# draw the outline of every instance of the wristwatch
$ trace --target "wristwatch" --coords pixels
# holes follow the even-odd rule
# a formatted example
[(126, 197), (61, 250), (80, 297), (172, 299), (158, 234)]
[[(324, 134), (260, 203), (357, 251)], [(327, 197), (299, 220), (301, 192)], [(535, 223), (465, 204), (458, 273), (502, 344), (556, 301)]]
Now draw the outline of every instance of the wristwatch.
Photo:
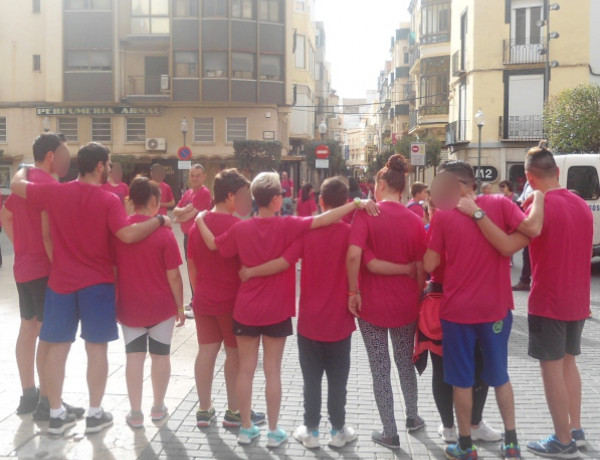
[(477, 222), (478, 221), (482, 219), (486, 214), (485, 213), (482, 209), (478, 209), (474, 211), (472, 215), (473, 220)]
[(362, 201), (360, 198), (356, 197), (353, 201), (356, 207), (356, 208), (360, 208)]
[(158, 213), (155, 217), (159, 220), (159, 227), (164, 225), (165, 223), (165, 219), (163, 215), (159, 214)]

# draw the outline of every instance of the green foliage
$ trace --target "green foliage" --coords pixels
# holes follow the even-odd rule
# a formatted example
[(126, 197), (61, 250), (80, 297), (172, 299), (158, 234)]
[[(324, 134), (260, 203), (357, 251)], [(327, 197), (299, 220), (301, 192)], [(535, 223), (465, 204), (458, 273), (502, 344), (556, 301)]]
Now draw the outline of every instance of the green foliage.
[(281, 160), (282, 144), (278, 141), (238, 140), (233, 143), (235, 160), (238, 170), (246, 172), (251, 178), (260, 172), (277, 170), (280, 166)]
[(410, 160), (410, 144), (418, 142), (426, 144), (426, 153), (425, 158), (426, 166), (431, 166), (436, 167), (440, 164), (441, 158), (441, 152), (442, 142), (436, 137), (431, 135), (427, 135), (420, 139), (413, 135), (405, 135), (397, 142), (393, 150), (387, 150), (377, 155), (372, 162), (368, 165), (367, 172), (369, 176), (374, 176), (379, 170), (385, 166), (390, 156), (396, 153), (400, 153), (408, 160)]
[(575, 88), (565, 90), (549, 99), (546, 105), (544, 113), (544, 128), (550, 146), (558, 153), (591, 152), (600, 152), (600, 86), (594, 85), (581, 85)]
[(328, 146), (330, 150), (330, 154), (329, 159), (330, 167), (329, 169), (332, 175), (347, 175), (347, 170), (346, 161), (343, 155), (341, 146), (338, 142), (331, 141), (327, 142), (311, 142), (304, 144), (304, 153), (308, 167), (315, 168), (316, 153), (315, 152), (317, 147), (324, 144)]
[(367, 167), (367, 176), (374, 177), (377, 173), (377, 172), (385, 166), (388, 160), (392, 155), (396, 153), (394, 150), (385, 150), (384, 152), (380, 153), (374, 157)]
[(129, 176), (134, 173), (136, 163), (136, 159), (133, 155), (119, 154), (111, 154), (111, 161), (114, 163), (120, 163), (122, 167), (123, 171), (123, 176), (125, 177)]

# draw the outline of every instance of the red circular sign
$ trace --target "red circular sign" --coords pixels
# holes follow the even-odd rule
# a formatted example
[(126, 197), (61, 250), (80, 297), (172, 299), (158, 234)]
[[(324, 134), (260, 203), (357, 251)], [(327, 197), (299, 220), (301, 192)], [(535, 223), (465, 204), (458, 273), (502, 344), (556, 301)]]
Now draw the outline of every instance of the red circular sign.
[(326, 159), (328, 158), (330, 154), (330, 150), (328, 146), (326, 145), (320, 145), (316, 148), (315, 153), (316, 157), (320, 159)]
[(414, 153), (418, 153), (420, 150), (420, 146), (418, 145), (412, 145), (411, 147), (411, 151)]
[(178, 158), (181, 160), (190, 160), (192, 155), (191, 149), (186, 146), (182, 146), (178, 151)]

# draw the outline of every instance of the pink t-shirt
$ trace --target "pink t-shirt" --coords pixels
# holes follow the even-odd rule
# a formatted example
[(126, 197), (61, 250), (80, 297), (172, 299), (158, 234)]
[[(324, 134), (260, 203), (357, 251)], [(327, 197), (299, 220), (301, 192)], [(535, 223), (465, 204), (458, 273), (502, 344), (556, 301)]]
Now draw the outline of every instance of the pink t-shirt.
[[(13, 271), (16, 282), (22, 283), (49, 276), (51, 264), (44, 247), (42, 235), (40, 210), (35, 208), (24, 199), (15, 194), (11, 194), (5, 202), (5, 206), (13, 215), (14, 250), (15, 254)], [(55, 179), (43, 170), (38, 168), (31, 168), (28, 173), (28, 180), (37, 183), (56, 183)]]
[[(192, 204), (196, 210), (201, 211), (207, 210), (210, 208), (211, 200), (211, 195), (209, 190), (204, 185), (197, 191), (195, 193), (193, 189), (189, 189), (185, 192), (177, 205), (177, 207), (183, 208), (189, 204)], [(194, 217), (189, 220), (181, 223), (181, 229), (184, 234), (188, 234), (190, 230), (194, 225)]]
[(292, 197), (292, 190), (294, 187), (294, 181), (290, 179), (286, 179), (288, 180), (282, 180), (281, 182), (281, 186), (284, 193), (284, 197)]
[[(159, 185), (161, 192), (161, 203), (167, 203), (175, 199), (171, 188), (168, 184), (163, 181)], [(163, 215), (167, 215), (168, 208), (164, 206), (160, 206), (159, 213)]]
[(122, 203), (124, 203), (125, 199), (129, 194), (129, 188), (125, 182), (121, 182), (115, 186), (108, 181), (106, 183), (102, 184), (102, 188), (118, 196)]
[[(378, 203), (381, 212), (377, 217), (370, 216), (365, 212), (356, 212), (352, 224), (349, 243), (371, 253), (374, 258), (398, 264), (405, 264), (416, 261), (422, 261), (426, 246), (426, 234), (421, 220), (400, 203), (388, 201)], [(362, 310), (359, 317), (379, 327), (393, 328), (406, 325), (416, 320), (418, 314), (419, 288), (417, 281), (404, 276), (386, 276), (374, 274), (366, 269), (366, 258), (363, 254), (363, 261), (360, 274), (360, 288), (362, 295)]]
[(298, 216), (303, 217), (312, 216), (317, 210), (317, 206), (314, 198), (310, 197), (305, 201), (302, 202), (300, 198), (297, 202), (296, 211)]
[[(238, 255), (242, 264), (248, 267), (254, 267), (274, 259), (281, 257), (294, 240), (311, 229), (312, 218), (303, 218), (292, 216), (285, 217), (253, 218), (239, 222), (214, 241), (223, 257), (231, 257)], [(261, 326), (279, 323), (295, 315), (295, 269), (291, 265), (288, 270), (268, 277), (258, 277), (241, 284), (236, 300), (234, 311), (234, 319), (242, 324), (250, 326)]]
[(589, 317), (590, 306), (591, 257), (593, 240), (593, 217), (588, 205), (582, 199), (566, 189), (558, 189), (546, 192), (544, 206), (544, 221), (541, 234), (536, 238), (532, 239), (529, 248), (530, 252), (533, 283), (529, 297), (529, 314), (565, 321), (575, 321)]
[(423, 218), (424, 214), (424, 210), (421, 204), (415, 200), (411, 199), (407, 204), (407, 209), (408, 209), (417, 215), (418, 217)]
[(43, 209), (48, 212), (53, 245), (53, 258), (48, 286), (59, 294), (68, 294), (92, 285), (114, 282), (113, 261), (110, 236), (129, 224), (123, 205), (116, 195), (107, 193), (98, 186), (85, 183), (76, 180), (63, 184), (55, 183), (30, 183), (27, 187), (27, 200), (37, 209)]
[[(197, 270), (197, 277), (195, 281), (193, 304), (194, 311), (198, 314), (207, 315), (220, 315), (233, 313), (236, 298), (241, 282), (238, 273), (241, 265), (237, 256), (225, 258), (217, 251), (210, 251), (204, 241), (197, 226), (193, 225), (189, 233), (188, 252), (188, 258), (192, 260)], [(221, 235), (241, 220), (229, 214), (210, 212), (204, 217), (204, 221), (215, 237)]]
[[(444, 274), (446, 265), (445, 254), (442, 254), (440, 258), (440, 262), (436, 269), (431, 272), (430, 277), (430, 282), (444, 285), (443, 284)], [(428, 242), (430, 241), (432, 232), (432, 226), (434, 225), (436, 213), (432, 217), (428, 232), (427, 233), (427, 238)]]
[(315, 341), (332, 342), (346, 339), (355, 329), (355, 322), (347, 307), (348, 298), (347, 293), (348, 284), (346, 270), (346, 257), (350, 232), (350, 226), (342, 221), (329, 226), (310, 231), (296, 240), (284, 254), (285, 259), (293, 266), (298, 259), (302, 258), (301, 285), (301, 290), (298, 314), (298, 333), (305, 337)]
[[(444, 291), (440, 307), (440, 317), (445, 320), (463, 324), (474, 324), (499, 321), (505, 317), (508, 311), (514, 309), (510, 273), (510, 258), (502, 256), (485, 238), (474, 219), (454, 209), (449, 211), (437, 211), (430, 239), (429, 248), (446, 258), (446, 268), (444, 272)], [(481, 195), (476, 198), (477, 204), (497, 226), (507, 233), (514, 233), (525, 217), (524, 213), (511, 201), (502, 195)]]
[[(178, 269), (182, 262), (177, 242), (171, 228), (161, 227), (144, 239), (136, 243), (126, 244), (115, 238), (116, 250), (117, 280), (117, 318), (120, 323), (130, 327), (147, 327), (155, 325), (177, 314), (177, 306), (167, 276), (167, 270)], [(128, 218), (128, 225), (146, 221), (152, 217), (136, 214)]]

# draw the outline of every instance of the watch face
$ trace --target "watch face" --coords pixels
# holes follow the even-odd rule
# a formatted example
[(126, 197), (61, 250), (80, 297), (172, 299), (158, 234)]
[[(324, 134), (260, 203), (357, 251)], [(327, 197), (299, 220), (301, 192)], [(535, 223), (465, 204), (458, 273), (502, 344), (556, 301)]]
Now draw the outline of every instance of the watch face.
[(474, 212), (473, 217), (477, 220), (481, 219), (484, 215), (483, 211), (482, 210), (478, 210)]

